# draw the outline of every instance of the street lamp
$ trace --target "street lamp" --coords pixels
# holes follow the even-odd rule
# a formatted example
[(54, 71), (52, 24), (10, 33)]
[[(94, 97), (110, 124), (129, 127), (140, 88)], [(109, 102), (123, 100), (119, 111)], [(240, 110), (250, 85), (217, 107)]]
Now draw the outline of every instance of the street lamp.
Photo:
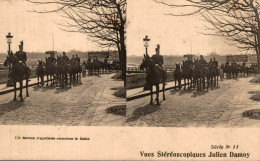
[[(8, 46), (8, 54), (11, 54), (11, 46), (10, 48), (11, 45), (13, 36), (12, 36), (10, 32), (9, 32), (7, 36), (6, 34), (6, 38)], [(11, 69), (11, 65), (9, 65), (8, 77), (7, 86), (8, 87), (14, 86), (13, 85), (13, 81), (12, 83), (10, 76)]]
[(144, 40), (143, 38), (144, 46), (146, 49), (146, 54), (148, 54), (148, 51), (147, 50), (149, 46), (149, 44), (148, 44), (150, 40), (148, 37), (149, 36), (145, 36)]
[[(145, 35), (145, 38), (143, 39), (145, 50), (146, 48), (146, 56), (148, 54), (148, 50), (147, 50), (149, 46), (149, 44), (148, 44), (150, 40), (147, 35), (146, 37)], [(145, 84), (143, 90), (149, 90), (150, 88), (150, 87), (147, 82), (145, 78)], [(147, 75), (147, 70), (146, 73)]]
[(8, 46), (8, 53), (12, 52), (11, 51), (11, 48), (10, 48), (12, 41), (13, 36), (12, 36), (10, 32), (9, 32), (7, 36), (6, 34), (6, 38)]

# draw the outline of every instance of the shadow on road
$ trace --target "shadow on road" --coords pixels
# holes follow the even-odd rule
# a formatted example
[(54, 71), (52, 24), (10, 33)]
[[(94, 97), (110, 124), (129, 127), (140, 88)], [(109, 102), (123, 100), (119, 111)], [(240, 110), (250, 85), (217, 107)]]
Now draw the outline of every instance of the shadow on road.
[(52, 90), (56, 87), (46, 86), (33, 86), (33, 90), (36, 91), (42, 90), (40, 91), (43, 92), (50, 90)]
[(74, 85), (75, 87), (83, 85), (83, 83), (81, 82), (79, 83), (73, 83), (73, 87)]
[(185, 94), (191, 93), (193, 90), (191, 89), (187, 89), (187, 87), (184, 91), (184, 89), (178, 90), (180, 89), (174, 89), (170, 91), (172, 95), (174, 95), (178, 93), (179, 93), (180, 97), (181, 96)]
[(216, 90), (220, 88), (219, 86), (212, 86), (214, 87), (209, 87), (210, 90)]
[(23, 102), (15, 101), (10, 101), (10, 102), (2, 104), (0, 104), (0, 116), (4, 115), (5, 113), (13, 111), (20, 108), (20, 107), (24, 106), (24, 103)]
[(55, 94), (59, 94), (65, 92), (66, 92), (72, 88), (70, 87), (66, 87), (62, 88), (56, 88)]
[(193, 97), (194, 98), (205, 95), (207, 92), (208, 94), (208, 90), (202, 90), (204, 91), (199, 91), (193, 92), (192, 98)]
[(160, 109), (160, 106), (156, 105), (145, 105), (147, 106), (137, 108), (133, 113), (131, 117), (129, 119), (128, 117), (126, 122), (130, 122), (135, 121), (141, 117), (142, 116), (144, 116), (152, 113), (155, 112)]
[(256, 101), (260, 101), (260, 91), (251, 91), (247, 93), (252, 94), (252, 96), (250, 98), (251, 100)]

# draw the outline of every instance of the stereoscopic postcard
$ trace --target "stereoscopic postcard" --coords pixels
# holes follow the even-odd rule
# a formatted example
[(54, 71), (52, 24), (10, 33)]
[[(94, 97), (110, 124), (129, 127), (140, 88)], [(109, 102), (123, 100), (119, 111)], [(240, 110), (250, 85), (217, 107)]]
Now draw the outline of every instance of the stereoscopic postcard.
[(0, 144), (0, 159), (5, 160), (186, 160), (204, 160), (253, 161), (260, 160), (260, 53), (260, 0), (255, 0), (0, 0)]

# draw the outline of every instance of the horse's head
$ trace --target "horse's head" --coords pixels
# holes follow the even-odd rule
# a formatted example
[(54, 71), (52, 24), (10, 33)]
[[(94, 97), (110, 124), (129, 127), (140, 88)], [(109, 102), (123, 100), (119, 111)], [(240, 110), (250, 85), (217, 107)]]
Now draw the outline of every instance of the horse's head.
[(7, 66), (11, 64), (15, 64), (18, 63), (18, 60), (15, 56), (12, 51), (7, 55), (5, 62), (4, 61), (4, 66)]
[(149, 68), (153, 66), (151, 65), (155, 65), (153, 60), (150, 58), (148, 54), (144, 54), (144, 58), (141, 65), (140, 66), (141, 71), (143, 68), (148, 68), (149, 66)]
[(175, 62), (176, 68), (177, 71), (181, 69), (181, 66), (179, 62), (178, 64), (176, 63)]

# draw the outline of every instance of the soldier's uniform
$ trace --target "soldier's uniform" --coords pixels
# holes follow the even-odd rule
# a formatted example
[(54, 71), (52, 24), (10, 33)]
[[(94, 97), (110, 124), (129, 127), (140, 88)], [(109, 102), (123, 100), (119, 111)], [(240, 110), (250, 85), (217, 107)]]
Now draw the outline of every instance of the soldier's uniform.
[(155, 64), (158, 64), (161, 68), (164, 62), (163, 59), (163, 56), (156, 54), (152, 56), (153, 61), (154, 59)]
[(75, 60), (76, 62), (75, 56), (74, 58), (74, 54), (72, 58), (71, 57), (71, 62)]
[(201, 66), (205, 66), (207, 63), (205, 59), (201, 56), (201, 60), (200, 58), (199, 63)]
[(164, 64), (163, 58), (164, 57), (159, 54), (160, 50), (160, 46), (158, 44), (157, 47), (155, 50), (156, 50), (156, 54), (152, 56), (151, 60), (152, 59), (153, 59), (155, 63), (156, 64), (158, 64), (162, 69), (163, 62)]
[(48, 58), (48, 61), (54, 63), (55, 63), (57, 62), (56, 58), (51, 56), (51, 57)]
[(21, 44), (19, 46), (20, 51), (19, 49), (18, 53), (17, 51), (15, 55), (19, 61), (22, 61), (25, 65), (27, 60), (27, 56), (26, 52), (23, 51), (23, 41), (21, 41)]
[(216, 61), (214, 57), (213, 61), (213, 65), (216, 67), (218, 67), (218, 62), (217, 59)]
[(80, 64), (80, 59), (76, 54), (76, 56), (75, 60)]
[(188, 59), (186, 62), (189, 67), (193, 66), (193, 64), (192, 60)]
[(70, 62), (70, 59), (65, 55), (64, 54), (61, 58), (64, 63), (66, 63)]
[(214, 63), (211, 58), (208, 64), (210, 67), (213, 67)]

